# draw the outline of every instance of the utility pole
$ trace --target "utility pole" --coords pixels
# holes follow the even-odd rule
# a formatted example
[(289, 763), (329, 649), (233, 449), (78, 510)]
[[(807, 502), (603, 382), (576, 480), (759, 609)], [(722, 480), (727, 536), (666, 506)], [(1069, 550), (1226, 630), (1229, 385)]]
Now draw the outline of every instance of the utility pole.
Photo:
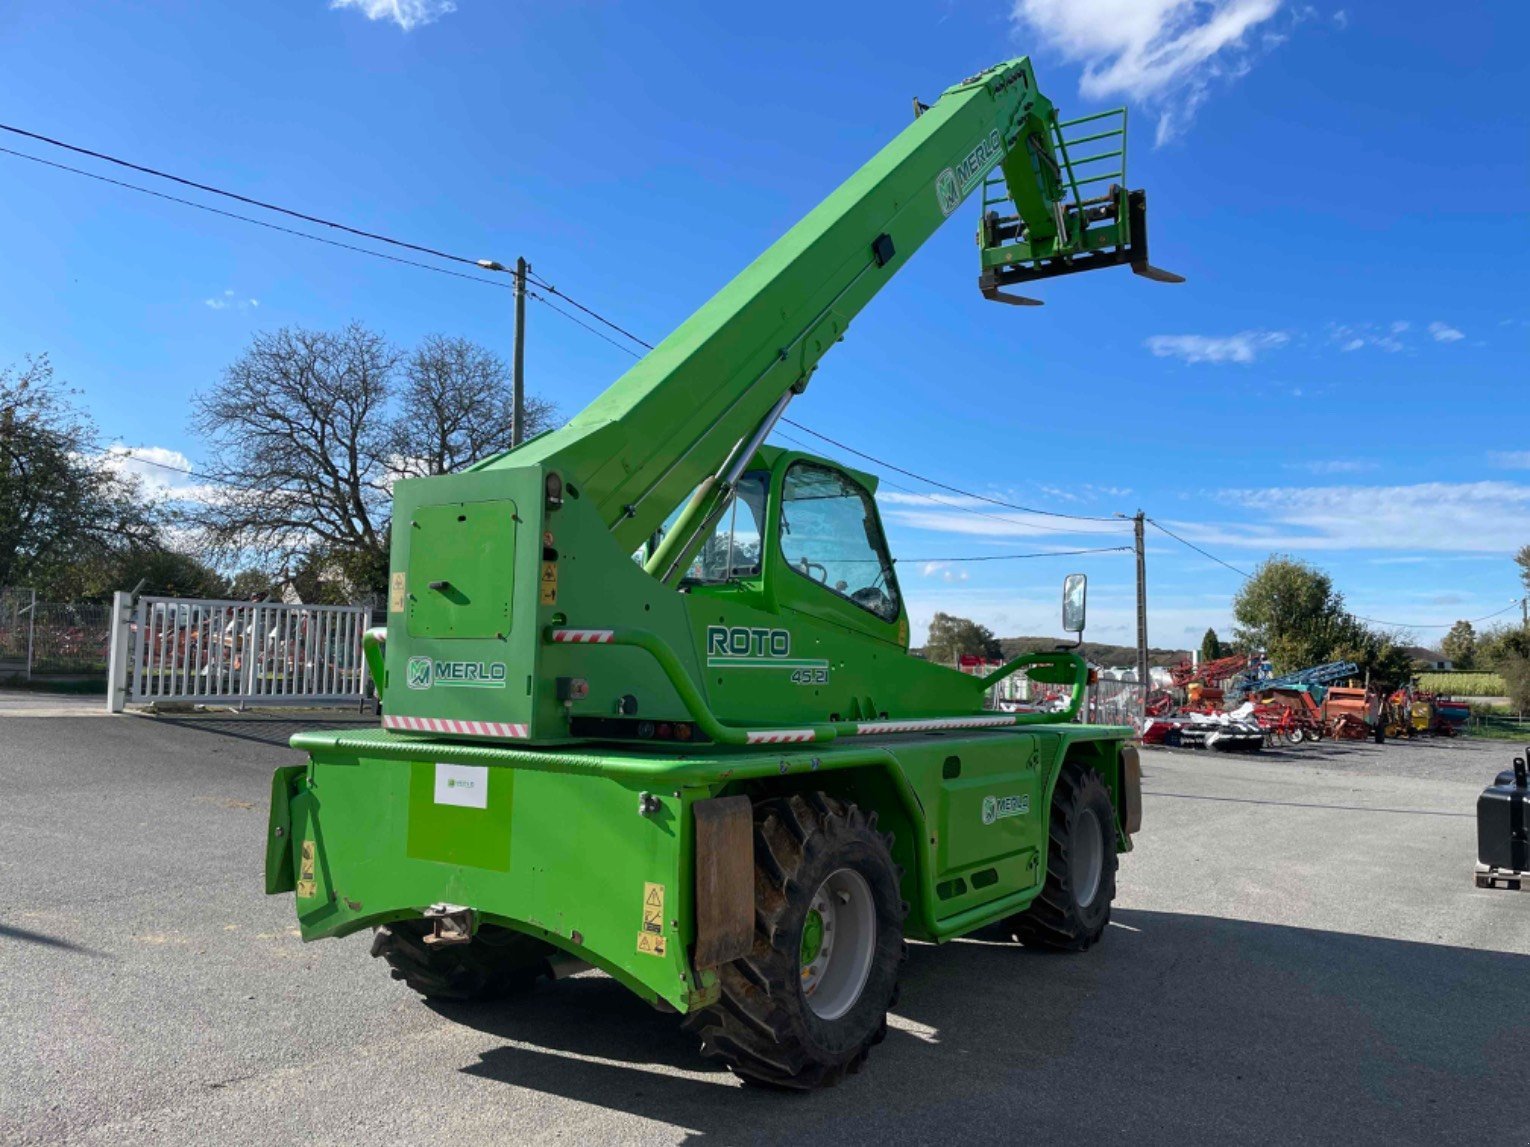
[(1139, 509), (1133, 520), (1136, 567), (1137, 631), (1137, 671), (1140, 713), (1145, 721), (1147, 700), (1149, 692), (1148, 667), (1147, 605), (1145, 563), (1145, 514)]
[(512, 446), (519, 446), (524, 440), (524, 332), (527, 262), (523, 257), (517, 257), (514, 279), (515, 319), (512, 370), (513, 408)]
[(520, 445), (524, 439), (524, 323), (527, 274), (529, 267), (524, 257), (518, 257), (513, 270), (496, 261), (485, 259), (476, 260), (477, 265), (486, 270), (513, 275), (514, 319), (512, 370), (513, 415), (512, 432), (512, 447)]

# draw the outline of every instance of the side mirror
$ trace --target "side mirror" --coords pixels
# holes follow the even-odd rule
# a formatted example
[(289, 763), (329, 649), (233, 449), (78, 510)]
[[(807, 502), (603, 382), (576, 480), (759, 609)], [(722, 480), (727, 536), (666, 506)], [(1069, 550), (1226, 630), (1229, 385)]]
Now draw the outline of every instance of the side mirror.
[(1085, 630), (1086, 614), (1087, 575), (1076, 573), (1067, 576), (1064, 583), (1063, 595), (1062, 627), (1065, 632), (1078, 635)]

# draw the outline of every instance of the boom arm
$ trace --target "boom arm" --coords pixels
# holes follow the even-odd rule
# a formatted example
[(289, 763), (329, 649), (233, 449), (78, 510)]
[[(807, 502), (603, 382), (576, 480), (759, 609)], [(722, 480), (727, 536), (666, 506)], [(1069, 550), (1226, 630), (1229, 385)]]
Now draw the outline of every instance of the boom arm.
[[(1056, 149), (1056, 114), (1051, 102), (1037, 90), (1028, 57), (988, 69), (950, 88), (890, 143), (564, 427), (488, 464), (501, 467), (541, 461), (555, 466), (593, 502), (625, 551), (637, 550), (688, 493), (701, 486), (665, 549), (647, 568), (663, 578), (726, 495), (728, 488), (793, 391), (800, 392), (822, 358), (855, 316), (997, 166), (1017, 211), (1001, 228), (985, 216), (984, 243), (1022, 237), (1027, 257), (1052, 256), (1037, 277), (1067, 272), (1069, 226), (1081, 232), (1092, 223), (1088, 253), (1128, 250), (1130, 213), (1087, 210), (1067, 203)], [(1127, 193), (1112, 189), (1124, 206)]]

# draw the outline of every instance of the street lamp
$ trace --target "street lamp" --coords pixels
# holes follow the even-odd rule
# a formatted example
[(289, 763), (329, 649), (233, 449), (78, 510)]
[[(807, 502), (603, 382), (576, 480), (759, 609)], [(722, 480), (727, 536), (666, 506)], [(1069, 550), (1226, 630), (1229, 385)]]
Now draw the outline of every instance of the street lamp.
[(527, 263), (523, 257), (518, 257), (513, 269), (493, 260), (480, 259), (475, 262), (478, 266), (488, 271), (511, 274), (514, 282), (515, 316), (512, 365), (513, 414), (512, 435), (512, 447), (519, 446), (524, 438), (524, 328)]

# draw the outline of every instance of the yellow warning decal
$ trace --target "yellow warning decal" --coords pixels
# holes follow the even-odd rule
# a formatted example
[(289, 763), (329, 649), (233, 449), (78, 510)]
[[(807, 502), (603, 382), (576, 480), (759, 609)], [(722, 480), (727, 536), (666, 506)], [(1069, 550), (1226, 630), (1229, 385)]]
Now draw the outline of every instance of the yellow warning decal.
[(643, 917), (642, 932), (656, 935), (662, 933), (665, 901), (665, 885), (656, 883), (645, 883), (643, 898)]
[(637, 952), (641, 954), (648, 954), (660, 957), (665, 955), (666, 942), (664, 937), (644, 931), (638, 934), (637, 947)]
[(305, 840), (301, 843), (300, 860), (300, 877), (296, 884), (296, 895), (300, 898), (312, 898), (316, 896), (316, 883), (314, 877), (316, 848), (313, 840)]
[(544, 561), (541, 568), (540, 589), (540, 604), (549, 605), (556, 603), (558, 583), (558, 568), (556, 562)]
[(404, 572), (394, 572), (391, 578), (389, 606), (389, 611), (394, 613), (403, 612), (405, 607), (406, 589), (406, 576)]

